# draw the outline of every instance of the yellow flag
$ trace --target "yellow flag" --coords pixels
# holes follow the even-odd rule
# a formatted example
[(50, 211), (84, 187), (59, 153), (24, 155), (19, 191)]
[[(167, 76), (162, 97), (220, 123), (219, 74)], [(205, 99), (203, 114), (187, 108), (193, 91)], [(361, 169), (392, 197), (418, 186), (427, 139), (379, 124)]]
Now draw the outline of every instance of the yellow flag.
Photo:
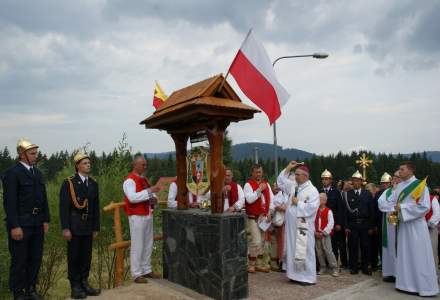
[(156, 81), (155, 85), (153, 101), (153, 106), (157, 109), (166, 101), (168, 97), (164, 92), (160, 86)]
[(423, 194), (426, 186), (427, 184), (427, 178), (429, 177), (425, 177), (417, 186), (411, 193), (411, 195), (418, 204), (419, 200)]

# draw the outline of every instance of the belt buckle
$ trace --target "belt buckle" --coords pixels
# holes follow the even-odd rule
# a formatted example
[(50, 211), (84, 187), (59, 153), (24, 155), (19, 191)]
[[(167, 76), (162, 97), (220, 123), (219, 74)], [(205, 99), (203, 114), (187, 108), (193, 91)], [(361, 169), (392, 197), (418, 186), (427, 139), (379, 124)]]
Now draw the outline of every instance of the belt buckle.
[(35, 215), (37, 215), (39, 213), (40, 209), (41, 208), (33, 208), (32, 214)]
[(87, 221), (88, 215), (87, 213), (83, 213), (81, 216), (81, 218), (83, 221)]

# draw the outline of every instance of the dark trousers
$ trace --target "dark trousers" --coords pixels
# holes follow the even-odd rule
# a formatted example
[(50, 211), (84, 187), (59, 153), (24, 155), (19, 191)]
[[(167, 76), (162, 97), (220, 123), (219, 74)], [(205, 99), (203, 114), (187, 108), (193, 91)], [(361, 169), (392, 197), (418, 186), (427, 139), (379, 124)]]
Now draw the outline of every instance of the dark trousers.
[(382, 250), (382, 246), (381, 248), (379, 248), (380, 244), (379, 238), (379, 234), (375, 233), (371, 235), (370, 236), (370, 250), (371, 255), (370, 259), (371, 265), (372, 268), (377, 269), (377, 267), (379, 263), (379, 252), (381, 253), (383, 252), (378, 249)]
[(82, 281), (88, 279), (90, 270), (92, 253), (92, 247), (93, 235), (72, 235), (72, 239), (68, 242), (67, 247), (68, 269), (68, 278), (71, 284), (78, 284)]
[(347, 249), (345, 231), (343, 228), (339, 231), (334, 231), (333, 235), (331, 238), (332, 248), (335, 255), (336, 261), (338, 261), (338, 257), (340, 260), (342, 265), (344, 266), (348, 266), (347, 259)]
[(35, 285), (37, 281), (42, 259), (43, 253), (44, 236), (43, 225), (36, 227), (22, 227), (23, 233), (23, 239), (19, 241), (13, 240), (10, 234), (10, 230), (8, 230), (8, 246), (11, 257), (9, 279), (9, 287), (12, 292), (16, 293)]
[(370, 241), (368, 233), (368, 226), (361, 224), (354, 224), (349, 227), (351, 231), (348, 237), (349, 249), (349, 258), (350, 266), (351, 270), (358, 270), (359, 254), (359, 244), (360, 242), (361, 256), (361, 260), (362, 270), (368, 270), (368, 268), (370, 257)]

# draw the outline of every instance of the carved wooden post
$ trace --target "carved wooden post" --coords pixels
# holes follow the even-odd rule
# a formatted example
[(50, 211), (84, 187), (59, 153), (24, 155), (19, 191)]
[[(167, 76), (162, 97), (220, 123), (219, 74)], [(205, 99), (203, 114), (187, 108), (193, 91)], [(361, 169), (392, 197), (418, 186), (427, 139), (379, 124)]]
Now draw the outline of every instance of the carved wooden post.
[(112, 202), (104, 208), (104, 211), (109, 211), (114, 210), (114, 230), (116, 243), (109, 246), (109, 250), (116, 249), (115, 272), (115, 278), (114, 287), (120, 286), (122, 284), (124, 269), (124, 249), (130, 245), (130, 241), (123, 241), (121, 221), (120, 214), (120, 208), (125, 206), (125, 202), (116, 203)]
[(211, 202), (211, 213), (223, 213), (223, 195), (222, 191), (224, 182), (224, 175), (223, 154), (223, 150), (224, 132), (229, 123), (222, 122), (218, 122), (212, 127), (207, 129), (207, 134), (210, 146), (211, 175), (210, 178)]
[(178, 209), (188, 209), (188, 197), (187, 193), (188, 193), (186, 184), (187, 174), (187, 167), (186, 160), (187, 152), (186, 148), (188, 139), (188, 135), (184, 134), (171, 134), (175, 144), (176, 152), (176, 161), (177, 183), (177, 191), (178, 189), (177, 199)]

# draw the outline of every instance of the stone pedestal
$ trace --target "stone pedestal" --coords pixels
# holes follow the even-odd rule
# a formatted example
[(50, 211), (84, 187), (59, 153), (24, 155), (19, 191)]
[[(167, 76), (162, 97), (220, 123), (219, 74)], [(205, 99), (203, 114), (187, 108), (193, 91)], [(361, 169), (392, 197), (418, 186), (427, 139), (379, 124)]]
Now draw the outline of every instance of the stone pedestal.
[(185, 210), (175, 210), (165, 209), (163, 213), (163, 264), (164, 278), (215, 299), (240, 299), (248, 297), (247, 244), (245, 225), (245, 218), (243, 214), (212, 214), (208, 212), (193, 209)]

